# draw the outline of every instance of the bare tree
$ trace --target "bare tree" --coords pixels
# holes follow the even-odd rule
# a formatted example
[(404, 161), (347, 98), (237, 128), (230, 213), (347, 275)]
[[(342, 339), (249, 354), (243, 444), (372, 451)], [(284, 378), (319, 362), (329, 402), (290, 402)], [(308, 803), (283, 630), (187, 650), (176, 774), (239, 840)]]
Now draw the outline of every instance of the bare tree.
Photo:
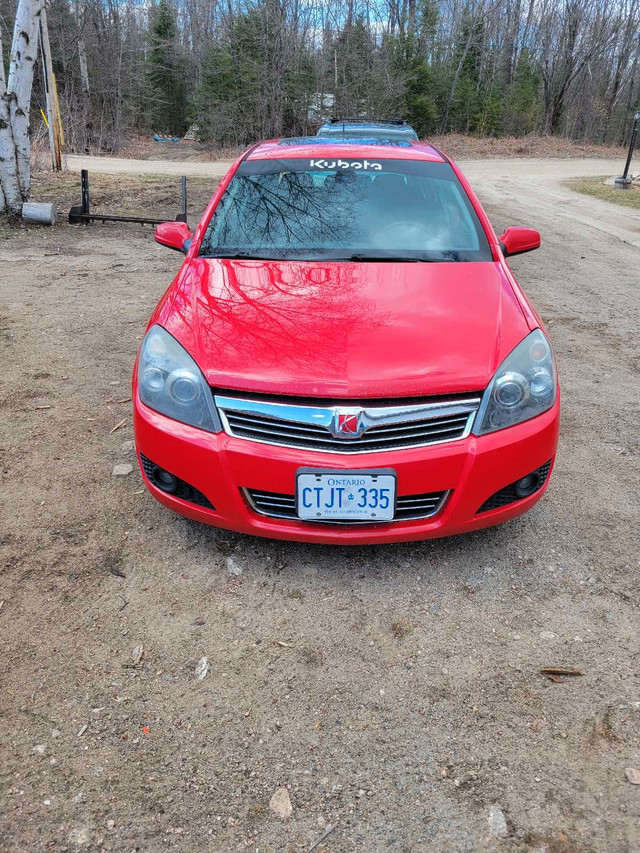
[[(331, 112), (359, 116), (408, 117), (424, 137), (443, 130), (496, 135), (521, 135), (535, 131), (600, 141), (623, 142), (628, 132), (631, 111), (640, 96), (640, 0), (320, 0), (169, 0), (175, 15), (174, 62), (187, 100), (189, 121), (199, 125), (201, 137), (221, 146), (242, 146), (260, 137), (313, 133), (319, 120)], [(154, 4), (131, 0), (52, 0), (47, 9), (52, 52), (66, 137), (72, 150), (115, 150), (129, 133), (153, 133), (157, 105), (149, 85)], [(0, 0), (0, 33), (6, 34), (18, 0)], [(17, 114), (21, 174), (27, 175), (25, 125)], [(41, 7), (43, 0), (19, 1), (19, 14)], [(34, 83), (34, 102), (40, 105), (46, 100), (38, 74)], [(11, 71), (5, 94), (0, 110), (10, 112)], [(7, 147), (9, 120), (3, 118), (2, 143)], [(18, 161), (3, 168), (15, 172), (14, 185), (18, 180)], [(33, 60), (35, 42), (30, 42), (28, 54)]]
[(614, 36), (613, 4), (607, 0), (569, 0), (559, 3), (554, 0), (545, 0), (542, 7), (538, 27), (538, 40), (539, 64), (542, 76), (545, 112), (544, 117), (544, 129), (551, 134), (559, 129), (571, 84), (593, 59), (607, 49)]
[(0, 40), (0, 212), (20, 213), (23, 201), (28, 200), (30, 189), (30, 145), (29, 126), (30, 106), (34, 69), (38, 48), (38, 29), (43, 0), (19, 0), (15, 20), (10, 57), (9, 74), (6, 79), (2, 59), (2, 46)]

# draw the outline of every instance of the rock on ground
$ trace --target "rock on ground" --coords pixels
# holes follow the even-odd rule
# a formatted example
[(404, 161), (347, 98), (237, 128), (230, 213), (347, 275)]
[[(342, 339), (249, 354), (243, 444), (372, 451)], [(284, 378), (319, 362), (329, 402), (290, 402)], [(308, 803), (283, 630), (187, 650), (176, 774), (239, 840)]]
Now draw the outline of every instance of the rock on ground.
[(226, 560), (226, 565), (227, 573), (231, 575), (239, 576), (243, 573), (243, 569), (239, 564), (232, 556), (228, 556)]
[(506, 819), (503, 811), (496, 805), (492, 805), (489, 810), (488, 820), (490, 835), (493, 838), (505, 838), (508, 834), (508, 829)]
[(206, 677), (208, 673), (210, 668), (210, 664), (207, 658), (203, 656), (198, 663), (195, 670), (195, 675), (198, 680), (202, 681)]
[(73, 827), (68, 834), (68, 843), (77, 846), (85, 846), (90, 844), (90, 832), (84, 827)]
[(272, 796), (269, 804), (271, 809), (276, 815), (282, 819), (287, 819), (292, 816), (293, 809), (289, 793), (286, 787), (281, 787), (276, 790)]
[(124, 476), (128, 475), (133, 472), (133, 465), (126, 463), (115, 465), (113, 469), (113, 476)]

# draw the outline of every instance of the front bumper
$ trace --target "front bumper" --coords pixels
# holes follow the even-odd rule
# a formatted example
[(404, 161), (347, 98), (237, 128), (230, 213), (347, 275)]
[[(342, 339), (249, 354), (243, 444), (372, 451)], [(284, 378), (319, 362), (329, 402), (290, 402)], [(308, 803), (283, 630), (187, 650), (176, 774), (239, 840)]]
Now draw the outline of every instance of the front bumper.
[[(521, 515), (535, 505), (547, 488), (549, 476), (537, 493), (501, 508), (477, 513), (486, 500), (501, 489), (555, 458), (559, 425), (559, 394), (553, 409), (525, 423), (481, 437), (472, 436), (444, 444), (352, 456), (282, 447), (233, 437), (224, 433), (212, 434), (175, 421), (157, 413), (142, 404), (134, 390), (134, 429), (137, 452), (191, 485), (204, 495), (215, 509), (207, 508), (160, 491), (142, 472), (147, 487), (162, 504), (185, 516), (233, 531), (278, 539), (335, 544), (368, 544), (417, 540), (458, 534), (501, 523)], [(392, 468), (397, 472), (398, 496), (443, 491), (450, 492), (441, 510), (433, 517), (418, 520), (357, 524), (340, 524), (265, 517), (250, 507), (244, 489), (294, 494), (296, 471), (302, 467), (351, 471), (360, 469)]]

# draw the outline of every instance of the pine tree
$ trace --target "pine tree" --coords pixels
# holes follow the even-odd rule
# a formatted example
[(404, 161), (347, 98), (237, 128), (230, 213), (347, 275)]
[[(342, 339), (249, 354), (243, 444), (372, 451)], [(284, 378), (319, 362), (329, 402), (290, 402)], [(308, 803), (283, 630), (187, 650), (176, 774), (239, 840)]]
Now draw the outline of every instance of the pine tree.
[(178, 53), (174, 12), (168, 0), (159, 0), (150, 30), (150, 48), (147, 61), (147, 77), (149, 108), (149, 119), (153, 132), (182, 136), (186, 127), (186, 100), (184, 74)]
[(505, 113), (503, 124), (503, 131), (508, 135), (520, 136), (530, 133), (540, 126), (543, 109), (543, 105), (540, 93), (540, 75), (531, 60), (528, 52), (525, 48), (519, 57), (513, 82), (509, 88), (506, 100)]
[(434, 97), (435, 85), (435, 76), (424, 56), (419, 56), (414, 60), (409, 69), (407, 76), (405, 102), (406, 100), (406, 117), (421, 138), (427, 136), (436, 131), (439, 120), (439, 113), (437, 104)]

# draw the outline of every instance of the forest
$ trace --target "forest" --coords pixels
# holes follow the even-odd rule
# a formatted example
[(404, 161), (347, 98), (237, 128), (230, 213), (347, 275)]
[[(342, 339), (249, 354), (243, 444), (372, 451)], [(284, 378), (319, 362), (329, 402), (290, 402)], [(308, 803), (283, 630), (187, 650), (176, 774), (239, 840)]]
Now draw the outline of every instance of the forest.
[[(68, 151), (117, 151), (129, 133), (181, 136), (191, 127), (199, 139), (218, 147), (241, 146), (259, 138), (314, 133), (322, 119), (332, 115), (408, 119), (422, 136), (453, 131), (485, 136), (522, 136), (532, 133), (560, 135), (579, 141), (622, 143), (627, 137), (634, 107), (640, 102), (640, 0), (303, 0), (52, 0), (46, 5), (52, 54)], [(6, 68), (16, 5), (15, 0), (0, 0), (0, 32)], [(32, 124), (37, 126), (45, 97), (37, 70), (32, 99)]]

